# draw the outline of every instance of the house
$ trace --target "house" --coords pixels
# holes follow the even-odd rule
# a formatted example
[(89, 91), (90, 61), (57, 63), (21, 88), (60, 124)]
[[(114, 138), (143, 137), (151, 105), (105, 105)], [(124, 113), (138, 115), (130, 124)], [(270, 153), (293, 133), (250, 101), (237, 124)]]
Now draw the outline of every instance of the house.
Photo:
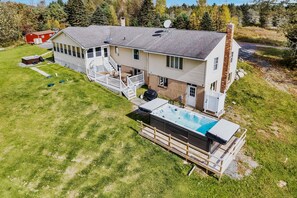
[(145, 83), (150, 88), (155, 90), (161, 95), (174, 100), (178, 100), (186, 105), (191, 106), (197, 109), (212, 112), (218, 116), (223, 113), (225, 94), (231, 84), (234, 80), (238, 57), (238, 53), (240, 46), (233, 40), (234, 24), (228, 24), (226, 33), (222, 33), (206, 31), (180, 30), (174, 29), (118, 26), (100, 26), (78, 27), (69, 27), (59, 32), (51, 39), (54, 45), (53, 50), (55, 61), (62, 65), (87, 74), (89, 78), (115, 91), (121, 92), (129, 99), (136, 97), (136, 88)]
[(40, 44), (45, 42), (52, 37), (55, 33), (54, 31), (50, 30), (45, 30), (47, 31), (43, 31), (27, 33), (25, 36), (25, 39), (28, 44)]

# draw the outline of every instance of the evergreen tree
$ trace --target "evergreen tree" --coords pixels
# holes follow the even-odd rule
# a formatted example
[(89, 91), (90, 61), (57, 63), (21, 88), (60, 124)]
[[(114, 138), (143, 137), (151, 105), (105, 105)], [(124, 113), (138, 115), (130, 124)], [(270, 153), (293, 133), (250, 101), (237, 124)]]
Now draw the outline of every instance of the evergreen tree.
[(190, 16), (189, 23), (189, 29), (194, 30), (198, 30), (199, 28), (199, 22), (195, 12), (192, 12)]
[(269, 22), (270, 12), (271, 11), (270, 8), (269, 2), (264, 2), (260, 4), (260, 13), (259, 11), (260, 19), (259, 17), (260, 26), (264, 28), (268, 27)]
[(174, 24), (174, 27), (178, 29), (189, 29), (189, 18), (186, 13), (180, 13), (182, 14), (178, 15), (176, 19), (173, 24)]
[(201, 21), (200, 25), (200, 29), (202, 30), (213, 31), (213, 26), (211, 18), (208, 12), (205, 12)]
[(219, 29), (219, 22), (218, 24), (219, 20), (219, 9), (217, 5), (215, 4), (213, 4), (211, 9), (211, 13), (210, 13), (212, 21), (213, 27), (214, 30), (218, 31)]
[(103, 8), (100, 6), (98, 6), (96, 10), (93, 14), (91, 20), (91, 24), (98, 25), (109, 25), (109, 21), (107, 17), (104, 12)]
[(137, 19), (138, 19), (138, 24), (139, 26), (152, 27), (154, 23), (155, 15), (154, 6), (152, 0), (144, 0), (139, 12)]
[(87, 26), (88, 24), (88, 20), (86, 10), (84, 5), (82, 1), (80, 0), (69, 0), (66, 6), (66, 11), (68, 15), (68, 21), (71, 26)]
[(18, 29), (17, 24), (14, 18), (15, 12), (7, 7), (4, 3), (0, 3), (0, 42), (0, 46), (5, 46), (10, 44), (18, 39)]
[(227, 5), (222, 5), (219, 10), (219, 14), (218, 27), (218, 31), (222, 31), (222, 32), (226, 31), (226, 27), (227, 25), (231, 20), (231, 15), (229, 9)]
[(119, 25), (118, 16), (117, 18), (116, 12), (114, 8), (114, 6), (110, 5), (109, 9), (110, 9), (111, 16), (110, 21), (111, 23), (109, 24), (114, 25)]
[(164, 13), (165, 15), (166, 7), (166, 0), (156, 0), (156, 13), (160, 15), (161, 17)]
[(62, 7), (64, 7), (64, 3), (63, 0), (57, 0), (57, 3)]

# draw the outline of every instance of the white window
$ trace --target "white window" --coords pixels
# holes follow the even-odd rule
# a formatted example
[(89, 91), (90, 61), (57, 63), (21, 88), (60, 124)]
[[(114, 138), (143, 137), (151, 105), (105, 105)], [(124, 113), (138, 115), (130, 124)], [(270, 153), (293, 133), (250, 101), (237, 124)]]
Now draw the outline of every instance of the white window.
[(77, 53), (77, 57), (80, 58), (80, 47), (76, 47)]
[(42, 35), (41, 38), (44, 38), (44, 35)]
[(52, 34), (49, 34), (49, 36), (52, 36)]
[(117, 46), (115, 46), (115, 55), (116, 53), (119, 57), (119, 50)]
[(231, 52), (231, 56), (230, 61), (232, 64), (233, 60), (234, 52)]
[(232, 73), (231, 71), (228, 75), (228, 82), (231, 82), (232, 77)]
[(134, 49), (133, 52), (133, 56), (135, 60), (139, 60), (139, 50), (138, 49)]
[(167, 56), (166, 62), (166, 66), (168, 67), (182, 70), (183, 68), (183, 58), (176, 57), (172, 56)]
[(91, 48), (87, 50), (87, 57), (89, 58), (93, 58), (94, 57), (93, 48)]
[(72, 46), (72, 55), (75, 56), (76, 56), (76, 49), (75, 48), (77, 47)]
[(62, 54), (63, 52), (63, 46), (64, 45), (60, 44), (60, 50)]
[(214, 59), (214, 70), (217, 70), (218, 68), (218, 59), (220, 58), (217, 57), (215, 58)]
[(168, 87), (168, 78), (163, 77), (159, 77), (159, 86), (166, 87)]
[(217, 90), (217, 81), (216, 81), (212, 83), (211, 82), (210, 89), (210, 90), (215, 91)]
[(53, 48), (55, 52), (56, 50), (56, 43), (53, 42)]
[(96, 47), (95, 50), (96, 57), (102, 56), (101, 55), (101, 47)]
[(67, 54), (67, 47), (65, 43), (64, 46), (64, 53)]
[(71, 47), (72, 46), (68, 45), (68, 54), (71, 55), (72, 54), (71, 51)]
[(61, 52), (60, 51), (59, 43), (57, 43), (56, 42), (57, 52)]

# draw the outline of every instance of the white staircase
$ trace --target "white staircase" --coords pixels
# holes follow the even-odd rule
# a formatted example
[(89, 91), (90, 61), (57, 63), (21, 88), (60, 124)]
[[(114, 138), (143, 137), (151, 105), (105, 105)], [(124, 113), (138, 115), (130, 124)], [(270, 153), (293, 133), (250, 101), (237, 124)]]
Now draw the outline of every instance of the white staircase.
[[(123, 93), (124, 96), (129, 100), (130, 100), (136, 97), (136, 92), (137, 84), (135, 84), (131, 81), (129, 77), (127, 77), (127, 86), (121, 79), (117, 78), (111, 76), (118, 73), (117, 68), (117, 63), (110, 57), (108, 58), (104, 58), (104, 64), (100, 66), (94, 66), (91, 61), (88, 69), (87, 70), (87, 75), (89, 79), (94, 81), (112, 90)], [(107, 72), (111, 74), (100, 74), (100, 72)]]

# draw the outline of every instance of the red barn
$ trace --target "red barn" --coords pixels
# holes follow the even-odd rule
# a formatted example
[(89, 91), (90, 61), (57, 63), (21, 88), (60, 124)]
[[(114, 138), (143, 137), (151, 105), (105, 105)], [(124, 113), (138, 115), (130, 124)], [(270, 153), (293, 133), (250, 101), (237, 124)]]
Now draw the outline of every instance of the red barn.
[(34, 32), (26, 34), (25, 39), (26, 37), (26, 42), (30, 44), (40, 44), (45, 42), (54, 35), (55, 32), (51, 30), (48, 30), (44, 31)]

